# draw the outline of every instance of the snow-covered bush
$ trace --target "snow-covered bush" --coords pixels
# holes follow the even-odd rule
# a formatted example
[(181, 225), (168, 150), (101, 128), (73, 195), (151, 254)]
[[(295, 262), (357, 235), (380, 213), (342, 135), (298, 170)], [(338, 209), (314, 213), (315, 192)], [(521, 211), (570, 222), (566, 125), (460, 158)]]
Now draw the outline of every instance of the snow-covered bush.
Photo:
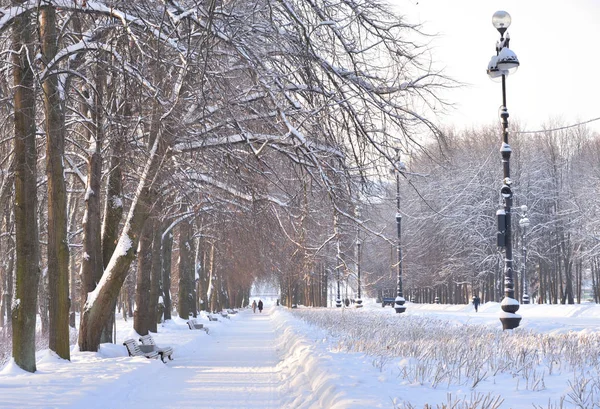
[[(560, 405), (561, 400), (585, 408), (600, 408), (593, 403), (600, 401), (600, 355), (598, 349), (600, 333), (542, 334), (520, 328), (510, 331), (478, 325), (467, 325), (421, 316), (380, 314), (375, 312), (322, 309), (302, 309), (291, 311), (294, 315), (327, 331), (330, 335), (330, 345), (341, 352), (361, 352), (371, 357), (373, 365), (380, 371), (388, 370), (396, 375), (401, 382), (424, 385), (435, 388), (447, 386), (466, 386), (475, 391), (483, 383), (509, 382), (515, 390), (545, 391), (547, 379), (570, 379), (564, 388), (567, 392), (556, 404)], [(479, 408), (496, 407), (497, 402), (488, 397), (486, 405), (470, 405), (464, 400), (459, 407)]]

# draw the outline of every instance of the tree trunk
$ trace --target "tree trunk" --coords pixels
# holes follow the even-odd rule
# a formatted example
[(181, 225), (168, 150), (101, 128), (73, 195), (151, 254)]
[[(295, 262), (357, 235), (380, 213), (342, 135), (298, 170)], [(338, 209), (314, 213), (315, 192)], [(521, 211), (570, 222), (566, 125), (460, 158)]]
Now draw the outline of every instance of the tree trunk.
[[(115, 249), (117, 244), (119, 231), (119, 224), (123, 215), (121, 159), (119, 155), (124, 150), (123, 137), (119, 134), (114, 141), (110, 163), (106, 192), (106, 196), (104, 208), (104, 218), (102, 224), (101, 238), (102, 248), (102, 260), (103, 268), (106, 268)], [(114, 324), (115, 317), (116, 299), (115, 304), (112, 308), (112, 313), (104, 329), (102, 339), (103, 342), (113, 341), (111, 335), (109, 340), (106, 336), (113, 333), (110, 330)]]
[(208, 306), (207, 308), (209, 312), (214, 312), (216, 308), (216, 280), (215, 275), (214, 252), (214, 245), (212, 242), (211, 245), (209, 260), (209, 274), (207, 296), (207, 300)]
[(79, 346), (81, 351), (97, 351), (100, 342), (101, 330), (110, 316), (122, 285), (126, 278), (131, 263), (135, 257), (135, 253), (144, 224), (149, 215), (152, 203), (151, 184), (159, 169), (160, 164), (166, 150), (166, 143), (162, 142), (160, 136), (155, 139), (139, 184), (116, 248), (98, 286), (86, 303), (83, 310), (79, 335)]
[[(81, 299), (84, 303), (87, 299), (88, 294), (92, 292), (100, 281), (103, 273), (103, 264), (101, 228), (101, 203), (100, 198), (102, 170), (102, 151), (103, 135), (101, 119), (102, 99), (104, 77), (100, 71), (96, 76), (96, 89), (87, 90), (88, 101), (92, 101), (91, 106), (84, 102), (83, 108), (89, 118), (92, 125), (86, 126), (90, 155), (88, 159), (86, 191), (85, 196), (85, 210), (83, 220), (83, 256), (81, 261), (82, 295)], [(103, 330), (102, 343), (110, 340), (110, 328)]]
[[(47, 142), (46, 144), (48, 204), (48, 245), (47, 249), (48, 265), (49, 317), (49, 348), (58, 354), (63, 359), (70, 360), (69, 335), (69, 251), (67, 231), (67, 200), (63, 162), (65, 139), (65, 130), (64, 105), (60, 96), (58, 75), (53, 75), (43, 82), (45, 121)], [(49, 62), (56, 56), (58, 44), (58, 36), (56, 28), (56, 12), (54, 7), (43, 7), (41, 13), (41, 30), (43, 57), (44, 62)]]
[[(71, 297), (70, 304), (70, 310), (69, 325), (75, 329), (76, 313), (80, 311), (80, 293), (79, 278), (77, 264), (77, 260), (74, 254), (70, 253), (70, 264), (69, 268), (70, 274), (69, 292)], [(68, 231), (71, 235), (76, 225), (76, 221), (78, 213), (79, 198), (73, 194), (70, 200), (69, 217), (70, 222), (68, 227)]]
[[(160, 251), (162, 234), (161, 223), (157, 216), (153, 221), (153, 231), (151, 255), (151, 281), (149, 305), (149, 311), (151, 315), (149, 323), (149, 331), (156, 333), (157, 331), (157, 323), (160, 319), (158, 312), (159, 308), (158, 306), (161, 284), (161, 255)], [(157, 210), (154, 214), (158, 214)]]
[(191, 226), (188, 220), (183, 220), (179, 225), (179, 271), (178, 312), (179, 318), (188, 319), (189, 315), (193, 313), (192, 306), (192, 288), (191, 273), (192, 267)]
[[(6, 245), (0, 250), (0, 254), (5, 254), (7, 257), (0, 263), (0, 326), (5, 330), (10, 319), (9, 306), (9, 279), (12, 275), (12, 271), (7, 267), (11, 262), (13, 253), (9, 235), (4, 239), (0, 238), (0, 246), (4, 241)], [(14, 156), (8, 167), (8, 171), (6, 176), (3, 180), (0, 190), (0, 226), (5, 219), (4, 232), (11, 232), (10, 219), (10, 197), (14, 183)]]
[[(39, 252), (37, 216), (37, 162), (34, 81), (32, 69), (29, 63), (35, 56), (31, 46), (33, 32), (30, 22), (30, 11), (16, 16), (13, 25), (13, 73), (15, 90), (14, 97), (15, 149), (15, 215), (16, 237), (16, 266), (15, 299), (12, 310), (13, 338), (13, 357), (16, 364), (23, 369), (30, 372), (36, 372), (35, 351), (35, 335), (37, 304), (37, 292), (40, 274), (39, 267)], [(18, 6), (23, 1), (15, 1), (11, 4)]]
[(151, 324), (155, 319), (155, 314), (150, 311), (151, 281), (152, 259), (152, 240), (154, 235), (153, 228), (153, 220), (149, 219), (145, 224), (138, 246), (137, 263), (136, 286), (135, 306), (134, 315), (134, 330), (141, 335), (147, 335)]
[(173, 236), (171, 231), (163, 233), (162, 237), (161, 256), (162, 291), (164, 306), (164, 321), (171, 319), (172, 304), (170, 295), (171, 281), (171, 262), (172, 254)]
[[(12, 319), (10, 309), (11, 304), (12, 306), (12, 299), (14, 287), (14, 277), (15, 273), (14, 270), (16, 254), (15, 249), (15, 245), (10, 236), (7, 236), (7, 247), (4, 254), (8, 254), (8, 261), (5, 272), (6, 276), (6, 284), (4, 294), (2, 295), (3, 299), (3, 303), (5, 310), (6, 317), (5, 328), (12, 330)], [(7, 231), (13, 231), (11, 219), (10, 203), (7, 201), (5, 212), (5, 225)]]
[(576, 285), (577, 303), (581, 305), (583, 293), (582, 295), (583, 275), (583, 263), (581, 259), (579, 259), (576, 263)]
[(205, 247), (205, 242), (199, 237), (197, 247), (198, 261), (200, 264), (196, 289), (198, 309), (198, 311), (206, 310), (206, 282), (207, 260), (207, 253)]

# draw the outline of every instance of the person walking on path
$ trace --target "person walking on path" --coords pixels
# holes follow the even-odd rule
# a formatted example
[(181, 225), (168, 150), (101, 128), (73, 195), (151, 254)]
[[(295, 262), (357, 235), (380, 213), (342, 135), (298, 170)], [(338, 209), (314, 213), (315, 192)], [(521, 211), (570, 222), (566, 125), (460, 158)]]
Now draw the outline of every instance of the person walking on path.
[(476, 312), (478, 311), (478, 307), (480, 303), (480, 300), (478, 296), (476, 294), (473, 298), (473, 304)]
[(263, 304), (262, 300), (259, 300), (258, 305), (259, 313), (262, 313), (263, 305)]
[(255, 313), (256, 312), (257, 304), (255, 299), (252, 304), (253, 313)]

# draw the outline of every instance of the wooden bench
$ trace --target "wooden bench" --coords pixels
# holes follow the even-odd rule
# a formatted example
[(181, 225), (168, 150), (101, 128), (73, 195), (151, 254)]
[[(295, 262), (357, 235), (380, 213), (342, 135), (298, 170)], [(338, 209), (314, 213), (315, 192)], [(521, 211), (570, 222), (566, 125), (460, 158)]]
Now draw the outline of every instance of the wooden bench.
[(227, 311), (221, 311), (220, 315), (224, 318), (230, 319), (229, 315), (228, 315)]
[(163, 362), (166, 362), (165, 358), (168, 358), (169, 360), (173, 360), (172, 355), (173, 351), (173, 347), (161, 347), (157, 346), (154, 340), (150, 334), (139, 337), (139, 339), (142, 345), (140, 347), (148, 346), (152, 347), (154, 351), (158, 352)]
[(207, 334), (209, 333), (209, 329), (202, 324), (197, 322), (195, 319), (191, 319), (187, 321), (188, 327), (189, 325), (190, 330), (204, 330)]
[(207, 316), (210, 322), (211, 321), (219, 321), (217, 317), (212, 316), (211, 314), (207, 314)]
[(123, 344), (126, 346), (129, 356), (143, 356), (150, 359), (154, 359), (159, 358), (160, 354), (152, 347), (148, 348), (148, 346), (142, 345), (138, 345), (135, 340), (130, 338), (125, 340)]
[(227, 312), (228, 314), (233, 315), (237, 314), (238, 311), (235, 309), (228, 309)]

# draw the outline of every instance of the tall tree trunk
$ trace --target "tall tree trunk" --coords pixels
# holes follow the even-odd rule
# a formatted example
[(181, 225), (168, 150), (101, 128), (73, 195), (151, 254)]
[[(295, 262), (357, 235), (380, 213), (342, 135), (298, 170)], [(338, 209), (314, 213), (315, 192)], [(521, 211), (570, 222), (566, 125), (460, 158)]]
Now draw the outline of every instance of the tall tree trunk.
[[(9, 277), (13, 273), (8, 268), (9, 261), (12, 257), (9, 234), (5, 239), (0, 238), (0, 246), (3, 242), (7, 245), (0, 250), (0, 254), (4, 254), (8, 256), (0, 262), (0, 327), (6, 329), (7, 323), (10, 319), (9, 306), (8, 287)], [(6, 220), (3, 231), (8, 233), (12, 230), (9, 224), (10, 216), (6, 216), (10, 211), (10, 196), (12, 193), (12, 187), (14, 183), (14, 156), (10, 162), (6, 176), (3, 179), (0, 189), (0, 226), (4, 220)]]
[[(151, 316), (149, 324), (149, 331), (156, 333), (157, 331), (157, 322), (159, 322), (160, 317), (158, 317), (158, 306), (161, 284), (161, 255), (160, 250), (161, 244), (162, 230), (161, 228), (162, 224), (157, 215), (153, 222), (153, 232), (151, 254), (151, 282), (149, 304), (149, 312)], [(157, 214), (159, 212), (156, 211), (153, 213)]]
[(208, 311), (213, 313), (216, 309), (216, 291), (217, 293), (216, 284), (215, 270), (214, 253), (214, 243), (211, 243), (210, 253), (209, 260), (209, 274), (207, 295)]
[[(29, 63), (35, 57), (31, 46), (32, 38), (32, 30), (29, 11), (16, 16), (13, 25), (13, 74), (15, 90), (14, 97), (15, 149), (15, 214), (16, 236), (16, 264), (15, 301), (11, 312), (13, 327), (13, 357), (17, 365), (28, 372), (36, 372), (35, 351), (35, 335), (37, 304), (37, 292), (40, 274), (39, 267), (40, 258), (38, 238), (37, 211), (37, 162), (34, 81), (32, 69)], [(16, 6), (24, 2), (15, 0), (11, 3)]]
[[(121, 159), (119, 155), (124, 151), (123, 135), (119, 134), (114, 141), (112, 149), (106, 192), (106, 196), (104, 208), (104, 217), (102, 225), (101, 237), (102, 249), (102, 260), (103, 268), (106, 268), (115, 249), (117, 244), (119, 231), (119, 224), (123, 214), (122, 191), (122, 182)], [(110, 339), (106, 339), (108, 335), (113, 333), (110, 330), (114, 324), (115, 317), (116, 299), (115, 304), (112, 308), (112, 313), (104, 329), (102, 339), (103, 342), (114, 341), (110, 335)]]
[(199, 238), (198, 240), (199, 246), (201, 267), (200, 267), (198, 283), (197, 287), (198, 307), (200, 311), (206, 310), (208, 305), (207, 295), (208, 263), (208, 253), (206, 247), (206, 242)]
[(583, 293), (582, 295), (583, 275), (583, 261), (579, 258), (576, 263), (576, 285), (577, 303), (581, 305)]
[(191, 226), (188, 220), (183, 220), (179, 225), (179, 269), (178, 314), (180, 318), (187, 319), (192, 312), (193, 314), (192, 303), (193, 300), (192, 295), (192, 282), (191, 280), (192, 260)]
[[(119, 236), (119, 224), (122, 218), (123, 212), (122, 189), (122, 180), (121, 159), (120, 154), (125, 150), (124, 141), (124, 131), (120, 130), (112, 145), (108, 177), (107, 182), (105, 206), (104, 207), (104, 219), (102, 225), (102, 256), (104, 269), (106, 268), (116, 247)], [(125, 119), (130, 115), (128, 108), (124, 113)]]
[[(14, 272), (16, 254), (15, 245), (11, 238), (12, 235), (9, 235), (6, 240), (7, 246), (5, 252), (8, 256), (8, 262), (6, 268), (6, 286), (3, 296), (3, 304), (5, 308), (6, 319), (5, 328), (6, 328), (12, 331), (12, 319), (10, 309), (9, 309), (12, 304), (12, 299), (14, 291), (14, 282), (15, 270)], [(14, 229), (11, 219), (12, 214), (10, 210), (10, 204), (7, 200), (5, 212), (5, 221), (6, 231), (13, 233)]]
[[(48, 202), (48, 246), (47, 250), (48, 264), (49, 318), (49, 348), (57, 353), (63, 359), (70, 360), (69, 335), (69, 250), (67, 232), (67, 199), (65, 183), (63, 162), (65, 138), (65, 123), (63, 105), (59, 90), (59, 78), (56, 74), (46, 79), (43, 84), (46, 133), (47, 141), (46, 145)], [(54, 7), (42, 7), (41, 16), (41, 30), (43, 58), (44, 62), (49, 62), (56, 56), (58, 45), (58, 37), (56, 27), (56, 12)]]
[[(70, 308), (69, 325), (75, 329), (76, 313), (80, 311), (80, 302), (79, 279), (77, 265), (77, 260), (74, 254), (70, 253), (70, 275), (69, 292), (71, 297)], [(79, 201), (77, 195), (72, 195), (69, 208), (69, 223), (68, 230), (69, 234), (72, 234), (73, 230), (76, 225), (78, 205)]]
[(135, 299), (134, 322), (133, 326), (136, 332), (141, 335), (147, 335), (151, 325), (151, 322), (155, 322), (155, 314), (150, 311), (151, 281), (152, 259), (152, 242), (154, 234), (153, 229), (153, 220), (151, 217), (145, 224), (138, 246), (137, 271), (136, 276), (136, 294)]
[(172, 255), (173, 235), (171, 231), (161, 234), (162, 243), (161, 250), (161, 263), (162, 285), (162, 291), (164, 306), (164, 321), (171, 319), (172, 304), (171, 299), (171, 263)]
[(122, 285), (126, 278), (131, 263), (134, 259), (141, 232), (149, 215), (152, 204), (152, 183), (159, 169), (161, 162), (165, 155), (167, 143), (163, 142), (161, 137), (157, 137), (152, 145), (143, 173), (116, 248), (98, 286), (86, 303), (83, 310), (79, 335), (79, 346), (81, 351), (97, 351), (100, 340), (101, 330), (110, 316)]
[[(89, 294), (95, 289), (103, 274), (103, 264), (101, 238), (101, 206), (100, 197), (102, 170), (102, 151), (103, 135), (101, 119), (102, 97), (104, 77), (100, 71), (96, 76), (96, 87), (85, 91), (88, 96), (87, 100), (92, 101), (91, 105), (84, 101), (83, 108), (90, 119), (92, 126), (86, 126), (90, 154), (87, 165), (87, 178), (85, 198), (85, 210), (83, 220), (83, 257), (81, 261), (82, 293), (82, 302), (86, 301)], [(107, 341), (110, 337), (110, 328), (107, 333), (106, 329), (101, 341)]]

